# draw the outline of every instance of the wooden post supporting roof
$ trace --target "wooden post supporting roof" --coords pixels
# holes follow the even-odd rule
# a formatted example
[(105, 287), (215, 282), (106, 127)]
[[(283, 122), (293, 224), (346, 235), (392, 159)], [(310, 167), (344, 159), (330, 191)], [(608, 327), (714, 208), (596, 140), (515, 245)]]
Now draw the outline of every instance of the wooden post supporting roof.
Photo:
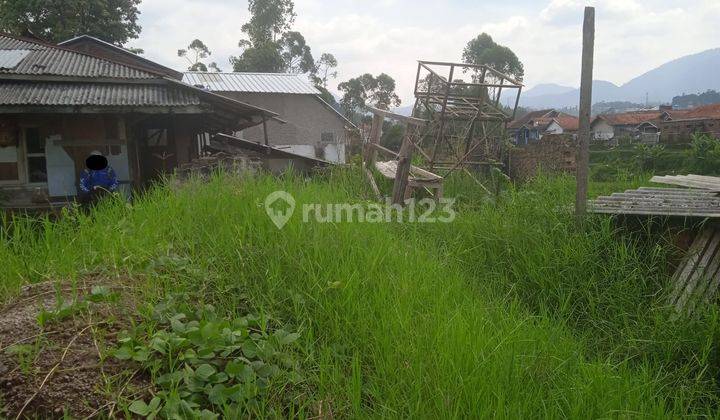
[(595, 11), (593, 7), (586, 7), (584, 12), (583, 35), (582, 62), (579, 113), (579, 125), (577, 155), (576, 192), (575, 211), (577, 216), (581, 216), (586, 213), (588, 186), (589, 154), (590, 118), (592, 99), (592, 83), (595, 25)]

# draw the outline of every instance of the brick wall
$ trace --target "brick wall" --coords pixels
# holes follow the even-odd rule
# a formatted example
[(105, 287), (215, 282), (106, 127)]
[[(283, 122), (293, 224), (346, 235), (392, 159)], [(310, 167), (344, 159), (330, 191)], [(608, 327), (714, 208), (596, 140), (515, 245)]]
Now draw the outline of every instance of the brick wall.
[(575, 141), (572, 135), (564, 134), (549, 134), (543, 136), (540, 141), (525, 146), (512, 148), (509, 153), (508, 162), (508, 168), (511, 178), (518, 180), (526, 180), (535, 176), (540, 171), (552, 173), (565, 172), (574, 173), (576, 169), (576, 165), (575, 154), (576, 154)]

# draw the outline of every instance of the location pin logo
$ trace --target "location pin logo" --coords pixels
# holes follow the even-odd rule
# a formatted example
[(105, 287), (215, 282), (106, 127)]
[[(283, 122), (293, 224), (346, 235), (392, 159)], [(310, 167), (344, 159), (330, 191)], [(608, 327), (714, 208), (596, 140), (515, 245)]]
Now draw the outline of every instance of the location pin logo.
[(267, 196), (264, 202), (266, 212), (278, 229), (282, 229), (291, 217), (295, 209), (295, 200), (290, 194), (284, 191), (275, 191)]

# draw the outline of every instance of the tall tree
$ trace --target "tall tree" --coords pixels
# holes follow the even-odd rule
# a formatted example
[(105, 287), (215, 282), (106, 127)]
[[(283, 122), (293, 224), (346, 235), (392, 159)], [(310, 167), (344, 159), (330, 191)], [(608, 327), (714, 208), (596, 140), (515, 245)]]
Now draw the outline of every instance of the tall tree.
[(368, 73), (339, 84), (338, 89), (344, 94), (340, 101), (348, 118), (358, 121), (359, 115), (367, 105), (382, 109), (388, 109), (392, 106), (400, 106), (401, 100), (395, 92), (395, 80), (387, 74), (383, 73), (375, 77)]
[(208, 58), (211, 54), (209, 49), (200, 39), (195, 39), (188, 45), (187, 49), (181, 49), (177, 51), (177, 55), (186, 59), (189, 64), (188, 71), (201, 71), (206, 72), (210, 68), (217, 72), (221, 71), (215, 62), (213, 62), (208, 65), (204, 64), (202, 60)]
[(247, 38), (240, 41), (238, 45), (243, 50), (241, 55), (229, 57), (234, 71), (277, 72), (304, 73), (314, 74), (316, 67), (310, 47), (300, 32), (290, 30), (295, 19), (294, 4), (292, 0), (249, 0), (251, 19), (241, 27)]
[(241, 27), (242, 31), (247, 34), (252, 45), (260, 45), (270, 42), (275, 42), (283, 32), (290, 29), (296, 16), (294, 9), (294, 4), (292, 0), (250, 0), (248, 6), (251, 15), (251, 19)]
[(337, 68), (338, 63), (333, 54), (327, 53), (323, 53), (318, 61), (316, 61), (315, 69), (313, 73), (313, 82), (318, 86), (327, 89), (328, 78), (337, 78), (337, 71), (334, 70)]
[(234, 71), (277, 72), (285, 71), (287, 67), (283, 53), (283, 46), (279, 41), (283, 32), (289, 30), (295, 18), (294, 5), (293, 0), (250, 0), (248, 6), (252, 18), (240, 28), (246, 34), (247, 39), (241, 40), (238, 45), (243, 51), (241, 55), (229, 57)]
[(306, 43), (305, 39), (301, 33), (294, 31), (288, 31), (282, 35), (279, 45), (281, 49), (281, 56), (285, 64), (285, 71), (292, 73), (311, 73), (315, 71), (315, 63), (310, 48)]
[(230, 62), (235, 72), (267, 72), (272, 73), (283, 72), (285, 68), (285, 63), (281, 54), (280, 48), (276, 42), (267, 42), (262, 44), (254, 45), (246, 40), (241, 40), (238, 45), (244, 50), (240, 56), (230, 56)]
[(137, 22), (139, 14), (138, 6), (142, 0), (58, 0), (54, 1), (42, 0), (0, 0), (0, 31), (21, 35), (29, 31), (35, 35), (52, 42), (59, 42), (83, 34), (90, 35), (111, 43), (121, 45), (132, 39), (137, 38), (141, 30)]
[(514, 52), (507, 47), (495, 43), (490, 35), (483, 33), (467, 43), (462, 55), (463, 61), (470, 64), (487, 65), (499, 71), (515, 78), (521, 80), (524, 75), (524, 67)]

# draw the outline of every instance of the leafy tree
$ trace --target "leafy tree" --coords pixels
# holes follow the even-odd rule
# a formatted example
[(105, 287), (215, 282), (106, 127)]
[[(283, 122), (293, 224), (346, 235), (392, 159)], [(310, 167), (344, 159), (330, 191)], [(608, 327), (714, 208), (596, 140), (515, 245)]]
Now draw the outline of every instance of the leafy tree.
[[(248, 39), (240, 40), (238, 46), (243, 49), (242, 55), (229, 57), (234, 71), (277, 72), (287, 71), (288, 66), (284, 58), (289, 57), (293, 58), (291, 52), (285, 50), (284, 46), (293, 47), (299, 47), (292, 42), (300, 42), (296, 37), (282, 41), (282, 32), (289, 30), (295, 18), (293, 0), (250, 0), (248, 8), (251, 14), (251, 20), (244, 24), (241, 29), (247, 35)], [(302, 45), (300, 55), (303, 56)], [(304, 37), (301, 42), (305, 44)]]
[(395, 80), (387, 74), (383, 73), (375, 77), (367, 73), (339, 84), (338, 89), (343, 92), (343, 96), (340, 102), (344, 109), (348, 118), (353, 119), (357, 122), (358, 114), (368, 105), (382, 109), (388, 109), (392, 106), (400, 106), (401, 100), (395, 92)]
[(513, 51), (506, 47), (498, 44), (494, 42), (490, 35), (483, 33), (469, 41), (463, 52), (462, 57), (463, 61), (470, 64), (487, 65), (499, 71), (515, 78), (521, 80), (524, 75), (524, 69), (523, 65)]
[(313, 77), (313, 81), (318, 87), (327, 88), (327, 83), (329, 78), (337, 78), (337, 71), (333, 70), (337, 68), (338, 63), (333, 54), (327, 53), (323, 53), (320, 58), (316, 63)]
[(292, 0), (250, 0), (248, 7), (251, 14), (251, 19), (241, 27), (242, 31), (248, 35), (250, 41), (253, 46), (260, 46), (272, 41), (275, 42), (283, 32), (289, 30), (293, 23), (296, 16), (294, 9), (294, 4)]
[(188, 45), (187, 49), (179, 49), (177, 53), (178, 57), (184, 57), (189, 63), (188, 71), (201, 71), (206, 72), (210, 68), (219, 73), (221, 70), (214, 61), (208, 65), (204, 64), (201, 60), (208, 58), (211, 54), (209, 49), (200, 39), (195, 39)]
[(240, 41), (237, 45), (243, 50), (241, 55), (229, 57), (234, 71), (309, 73), (314, 77), (317, 67), (310, 48), (303, 35), (299, 32), (290, 30), (295, 19), (294, 4), (292, 0), (250, 0), (249, 5), (251, 19), (241, 27), (247, 38)]
[(59, 0), (55, 1), (41, 0), (0, 0), (0, 31), (21, 35), (29, 31), (35, 35), (51, 42), (59, 42), (83, 34), (90, 35), (111, 43), (121, 45), (132, 39), (137, 38), (141, 30), (137, 22), (139, 14), (138, 6), (142, 0)]
[(285, 68), (285, 63), (281, 54), (280, 49), (277, 43), (271, 41), (256, 46), (249, 45), (249, 41), (244, 40), (239, 42), (239, 46), (245, 48), (240, 56), (234, 56), (230, 57), (230, 62), (235, 72), (268, 72), (272, 73), (283, 72)]
[(285, 71), (292, 73), (306, 73), (315, 71), (315, 63), (310, 48), (307, 44), (303, 35), (295, 31), (288, 31), (282, 35), (279, 45), (281, 49), (281, 56), (285, 65)]

